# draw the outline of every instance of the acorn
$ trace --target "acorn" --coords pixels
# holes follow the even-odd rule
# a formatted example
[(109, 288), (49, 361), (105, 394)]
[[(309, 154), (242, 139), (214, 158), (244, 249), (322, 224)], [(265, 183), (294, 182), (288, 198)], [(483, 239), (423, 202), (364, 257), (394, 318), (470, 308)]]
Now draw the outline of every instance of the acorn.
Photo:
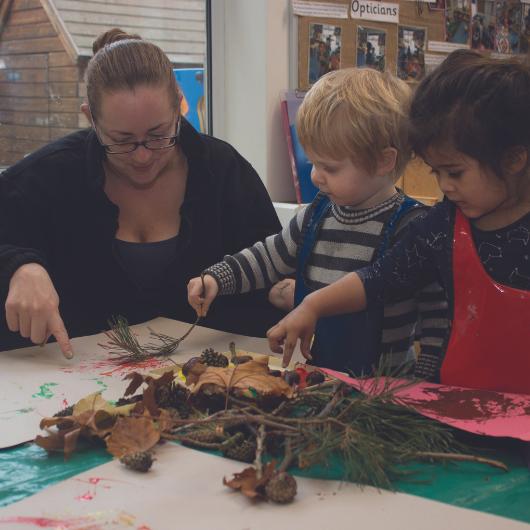
[(248, 355), (242, 355), (240, 356), (236, 356), (232, 359), (232, 363), (235, 365), (243, 364), (252, 360), (252, 357)]
[(291, 386), (293, 386), (299, 384), (300, 380), (300, 375), (295, 371), (288, 371), (286, 370), (283, 375), (284, 380)]
[(278, 503), (282, 503), (282, 504), (291, 502), (294, 498), (297, 492), (297, 483), (293, 476), (285, 472), (278, 472), (268, 482), (265, 487), (265, 494), (268, 500)]
[(120, 458), (120, 462), (130, 469), (141, 472), (147, 472), (151, 467), (153, 462), (153, 458), (151, 454), (147, 452), (138, 452), (134, 453), (127, 454)]
[(324, 373), (323, 375), (322, 372), (316, 371), (312, 371), (307, 375), (306, 380), (307, 386), (311, 386), (323, 383), (325, 379)]
[(204, 365), (200, 357), (191, 357), (182, 367), (182, 372), (184, 376), (187, 376), (196, 365)]

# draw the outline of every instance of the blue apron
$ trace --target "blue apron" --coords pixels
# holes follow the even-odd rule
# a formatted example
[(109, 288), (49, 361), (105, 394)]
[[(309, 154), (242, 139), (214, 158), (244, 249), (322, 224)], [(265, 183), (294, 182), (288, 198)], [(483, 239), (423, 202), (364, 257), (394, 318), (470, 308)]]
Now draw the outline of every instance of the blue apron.
[[(352, 373), (356, 375), (369, 374), (378, 363), (383, 319), (384, 303), (382, 301), (370, 303), (367, 310), (361, 312), (322, 318), (317, 323), (311, 351), (313, 359), (312, 364)], [(299, 305), (305, 297), (313, 291), (306, 284), (304, 277), (308, 261), (316, 244), (322, 223), (331, 207), (331, 202), (327, 196), (322, 195), (314, 206), (309, 220), (302, 236), (302, 242), (297, 257), (297, 267), (295, 291), (295, 306)], [(381, 243), (374, 253), (372, 262), (385, 253), (389, 246), (391, 238), (401, 218), (412, 209), (421, 205), (416, 201), (406, 196), (403, 201), (383, 228)]]

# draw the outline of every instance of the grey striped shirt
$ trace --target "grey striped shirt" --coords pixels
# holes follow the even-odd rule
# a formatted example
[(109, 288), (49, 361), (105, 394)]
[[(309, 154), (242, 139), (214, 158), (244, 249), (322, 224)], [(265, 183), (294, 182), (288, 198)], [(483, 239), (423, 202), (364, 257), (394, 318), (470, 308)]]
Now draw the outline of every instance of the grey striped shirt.
[[(333, 283), (347, 274), (370, 264), (381, 241), (385, 226), (404, 198), (403, 193), (396, 193), (393, 197), (374, 207), (362, 211), (333, 204), (322, 222), (316, 243), (308, 260), (306, 270), (302, 272), (309, 289), (318, 289)], [(297, 214), (281, 232), (232, 256), (225, 256), (223, 261), (206, 270), (216, 278), (219, 285), (219, 294), (224, 295), (240, 293), (271, 286), (278, 281), (296, 273), (297, 255), (301, 245), (303, 230), (308, 222), (312, 211), (311, 205), (299, 210)], [(385, 305), (381, 346), (381, 353), (385, 367), (397, 367), (414, 359), (413, 344), (418, 316), (418, 303), (422, 299), (419, 297)], [(445, 300), (438, 286), (428, 286), (429, 293), (437, 292), (441, 304)], [(416, 215), (408, 215), (398, 228), (397, 237), (408, 221), (420, 214), (415, 209)], [(421, 337), (429, 341), (430, 337)]]

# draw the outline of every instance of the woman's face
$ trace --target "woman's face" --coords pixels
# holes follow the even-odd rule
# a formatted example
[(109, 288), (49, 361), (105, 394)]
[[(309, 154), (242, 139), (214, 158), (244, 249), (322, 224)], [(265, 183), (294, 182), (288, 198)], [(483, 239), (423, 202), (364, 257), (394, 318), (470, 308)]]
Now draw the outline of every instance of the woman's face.
[[(178, 118), (178, 113), (169, 97), (167, 88), (163, 86), (139, 86), (132, 90), (123, 90), (102, 94), (98, 117), (95, 124), (100, 141), (106, 144), (146, 141), (175, 135)], [(175, 159), (175, 147), (155, 151), (139, 145), (134, 151), (122, 154), (107, 154), (107, 164), (113, 174), (134, 188), (143, 189), (152, 187), (157, 180)]]

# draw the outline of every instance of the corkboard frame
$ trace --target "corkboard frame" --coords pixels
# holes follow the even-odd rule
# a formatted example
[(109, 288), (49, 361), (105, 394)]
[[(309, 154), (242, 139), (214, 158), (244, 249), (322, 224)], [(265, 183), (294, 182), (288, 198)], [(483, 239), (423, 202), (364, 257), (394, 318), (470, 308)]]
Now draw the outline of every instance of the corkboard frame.
[[(356, 19), (345, 19), (314, 17), (298, 17), (298, 77), (297, 88), (301, 90), (308, 90), (311, 86), (309, 82), (309, 45), (310, 33), (309, 29), (311, 24), (325, 24), (341, 27), (341, 68), (356, 66), (357, 29), (359, 26), (386, 31), (385, 68), (396, 76), (397, 72), (398, 26), (416, 27), (426, 29), (425, 53), (444, 56), (447, 54), (428, 51), (428, 41), (445, 41), (445, 21), (444, 12), (439, 10), (430, 10), (427, 3), (419, 1), (399, 0), (400, 12), (399, 23), (393, 23)], [(349, 6), (350, 1), (321, 0), (330, 3), (341, 3)], [(409, 81), (410, 84), (416, 81)]]

